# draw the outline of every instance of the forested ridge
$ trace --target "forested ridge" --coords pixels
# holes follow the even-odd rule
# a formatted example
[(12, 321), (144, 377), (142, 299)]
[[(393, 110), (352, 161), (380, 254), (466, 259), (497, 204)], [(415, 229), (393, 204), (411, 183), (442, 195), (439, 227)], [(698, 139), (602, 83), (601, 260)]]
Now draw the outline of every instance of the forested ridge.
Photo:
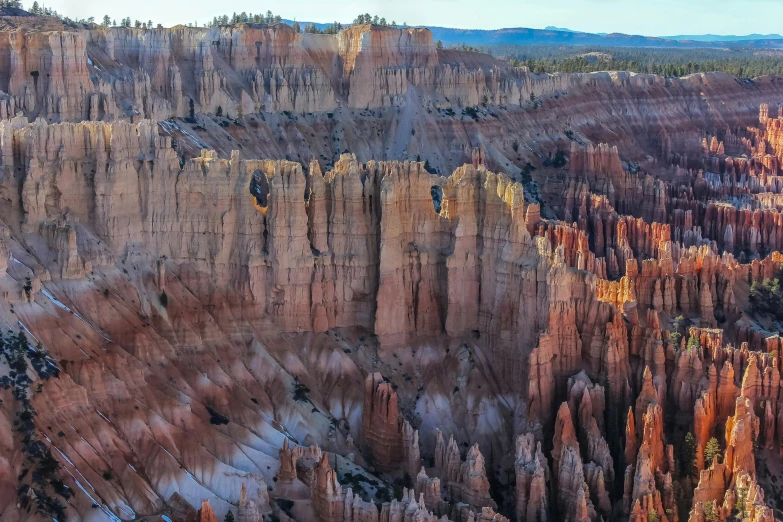
[(488, 49), (493, 55), (508, 59), (513, 66), (528, 66), (534, 73), (617, 71), (658, 74), (665, 76), (682, 76), (699, 72), (723, 72), (742, 78), (751, 78), (764, 75), (774, 75), (783, 76), (783, 50), (772, 49), (758, 50), (718, 48), (682, 49), (581, 46), (496, 46)]

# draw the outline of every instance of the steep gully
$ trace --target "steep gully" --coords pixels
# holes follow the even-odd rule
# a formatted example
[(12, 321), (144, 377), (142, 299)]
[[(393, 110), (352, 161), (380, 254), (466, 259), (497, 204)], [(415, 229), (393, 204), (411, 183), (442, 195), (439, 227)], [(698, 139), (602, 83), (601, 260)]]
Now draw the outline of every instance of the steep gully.
[[(240, 520), (492, 520), (609, 520), (661, 521), (726, 519), (736, 514), (757, 522), (775, 519), (762, 491), (758, 452), (773, 469), (783, 446), (779, 337), (747, 313), (748, 284), (774, 276), (780, 265), (781, 118), (765, 102), (780, 102), (778, 79), (759, 79), (750, 84), (717, 74), (674, 79), (618, 74), (536, 77), (481, 57), (437, 51), (425, 30), (389, 31), (366, 27), (329, 38), (310, 38), (281, 28), (8, 34), (14, 53), (61, 50), (62, 72), (29, 86), (27, 61), (12, 60), (0, 138), (2, 239), (1, 318), (10, 329), (23, 328), (61, 367), (61, 376), (31, 387), (38, 437), (50, 447), (73, 494), (66, 507), (70, 519), (164, 517), (215, 521), (231, 509)], [(2, 391), (0, 502), (4, 519), (33, 519), (18, 497), (25, 475), (13, 396)], [(268, 105), (239, 87), (238, 71), (285, 58), (299, 84), (292, 105)], [(371, 161), (400, 146), (389, 142), (396, 108), (415, 103), (409, 155), (422, 134), (434, 168), (454, 170), (449, 177), (430, 174), (419, 161)], [(316, 144), (302, 132), (349, 124), (389, 126), (378, 139), (348, 135), (341, 144), (367, 161)], [(687, 430), (696, 436), (695, 469), (683, 478), (679, 441)], [(237, 153), (195, 152), (196, 141), (229, 149), (240, 137), (248, 139)], [(150, 81), (148, 94), (126, 75), (144, 78), (151, 66), (172, 81)], [(720, 440), (723, 458), (705, 463), (702, 455), (712, 435)], [(250, 159), (264, 149), (276, 158), (324, 155), (319, 162)], [(182, 84), (198, 89), (191, 121)], [(548, 157), (559, 145), (569, 159), (560, 169)], [(521, 170), (528, 161), (538, 167), (529, 183)], [(301, 139), (267, 140), (296, 130)], [(681, 491), (692, 480), (692, 498)]]

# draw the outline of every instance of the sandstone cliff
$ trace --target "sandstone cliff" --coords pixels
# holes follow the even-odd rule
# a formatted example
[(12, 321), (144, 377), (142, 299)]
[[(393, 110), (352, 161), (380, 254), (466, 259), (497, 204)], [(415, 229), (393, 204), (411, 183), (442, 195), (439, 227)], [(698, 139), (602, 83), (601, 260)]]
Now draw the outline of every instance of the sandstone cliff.
[[(778, 462), (783, 434), (780, 340), (748, 305), (749, 285), (775, 276), (782, 263), (779, 206), (782, 122), (757, 102), (781, 96), (778, 82), (761, 78), (751, 86), (722, 75), (704, 74), (676, 80), (622, 73), (539, 76), (492, 59), (436, 49), (428, 30), (354, 27), (336, 36), (297, 34), (284, 26), (169, 30), (99, 29), (89, 32), (7, 34), (7, 91), (0, 101), (0, 318), (9, 331), (3, 342), (0, 443), (0, 510), (14, 521), (49, 515), (56, 497), (68, 519), (134, 519), (158, 516), (214, 521), (231, 511), (243, 522), (273, 515), (281, 520), (352, 522), (558, 520), (710, 521), (734, 516), (772, 522), (773, 483), (765, 462)], [(683, 465), (681, 442), (689, 430), (697, 441), (693, 469)], [(566, 143), (566, 168), (544, 159)], [(703, 451), (715, 436), (721, 455), (706, 463)], [(713, 109), (678, 102), (697, 96), (716, 102)], [(535, 179), (519, 183), (528, 160), (536, 163)], [(567, 116), (575, 139), (558, 138)]]

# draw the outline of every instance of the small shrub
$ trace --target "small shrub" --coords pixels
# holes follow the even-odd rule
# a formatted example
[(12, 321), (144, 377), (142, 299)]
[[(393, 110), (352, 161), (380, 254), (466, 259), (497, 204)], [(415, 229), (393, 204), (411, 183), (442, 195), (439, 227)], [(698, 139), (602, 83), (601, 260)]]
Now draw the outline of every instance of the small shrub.
[(718, 522), (720, 519), (716, 509), (715, 500), (708, 502), (704, 504), (704, 508), (705, 520), (708, 522)]
[(311, 402), (308, 395), (311, 390), (305, 385), (299, 382), (298, 378), (296, 378), (294, 384), (294, 400), (297, 402)]
[(528, 161), (522, 170), (521, 174), (522, 182), (526, 184), (533, 180), (532, 179), (531, 173), (536, 170), (535, 166), (534, 166)]
[(749, 299), (751, 312), (756, 315), (768, 315), (777, 320), (783, 320), (783, 290), (781, 290), (781, 278), (783, 278), (783, 268), (775, 277), (766, 279), (760, 284), (756, 281), (751, 285)]
[(223, 425), (228, 424), (229, 420), (228, 418), (214, 410), (212, 407), (206, 406), (207, 411), (210, 415), (210, 423), (214, 425)]
[(561, 168), (565, 166), (567, 162), (567, 157), (566, 159), (565, 154), (559, 147), (552, 162), (552, 166), (555, 168)]
[(280, 509), (288, 515), (291, 516), (291, 510), (294, 506), (294, 502), (288, 499), (279, 497), (275, 499), (275, 501)]
[(474, 107), (467, 107), (463, 110), (462, 114), (471, 117), (474, 121), (478, 121), (479, 119), (479, 114), (476, 108)]

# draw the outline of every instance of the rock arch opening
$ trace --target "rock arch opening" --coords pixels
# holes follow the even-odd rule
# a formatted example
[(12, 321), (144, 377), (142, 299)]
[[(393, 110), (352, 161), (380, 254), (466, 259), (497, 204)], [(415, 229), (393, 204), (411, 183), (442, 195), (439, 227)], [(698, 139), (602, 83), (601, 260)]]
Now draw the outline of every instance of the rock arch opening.
[(257, 170), (252, 175), (249, 188), (251, 194), (254, 198), (257, 207), (264, 212), (266, 212), (268, 205), (270, 188), (265, 174), (261, 171)]
[(436, 213), (440, 214), (441, 210), (442, 201), (443, 195), (443, 191), (442, 187), (438, 185), (431, 186), (430, 193), (433, 201), (434, 209)]

